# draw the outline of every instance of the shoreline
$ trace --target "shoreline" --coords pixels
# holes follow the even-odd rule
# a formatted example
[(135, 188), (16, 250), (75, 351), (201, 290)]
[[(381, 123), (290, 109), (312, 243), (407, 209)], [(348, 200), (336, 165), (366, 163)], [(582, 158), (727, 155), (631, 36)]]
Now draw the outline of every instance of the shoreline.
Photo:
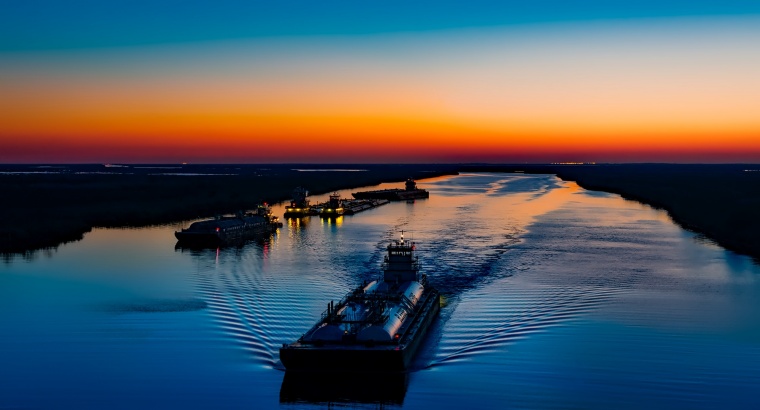
[[(345, 172), (303, 172), (301, 168), (290, 165), (237, 166), (239, 175), (231, 175), (222, 170), (216, 170), (217, 174), (158, 175), (151, 173), (90, 172), (83, 174), (77, 167), (103, 169), (101, 165), (68, 166), (75, 171), (62, 174), (34, 173), (0, 174), (0, 192), (5, 192), (7, 200), (0, 202), (0, 255), (31, 255), (40, 250), (56, 249), (59, 245), (80, 240), (94, 228), (144, 227), (202, 218), (253, 208), (262, 202), (275, 203), (290, 200), (294, 187), (303, 186), (315, 195), (341, 190), (390, 182), (404, 182), (408, 176), (418, 180), (456, 173), (454, 167), (446, 165), (362, 165), (363, 172), (355, 172), (356, 166), (303, 166), (312, 169), (351, 169)], [(194, 166), (202, 170), (213, 166)]]
[(575, 182), (584, 189), (611, 193), (665, 211), (674, 222), (682, 228), (701, 235), (727, 250), (753, 258), (756, 263), (760, 263), (760, 182), (760, 172), (748, 172), (747, 169), (759, 168), (759, 165), (731, 164), (699, 165), (692, 164), (602, 164), (598, 165), (530, 165), (508, 166), (474, 166), (460, 169), (460, 171), (520, 172), (536, 174), (553, 174), (563, 180)]
[[(585, 189), (612, 193), (667, 212), (671, 219), (682, 228), (702, 235), (725, 249), (749, 256), (760, 264), (760, 217), (755, 215), (760, 207), (760, 172), (745, 172), (760, 166), (732, 164), (713, 165), (645, 164), (554, 165), (290, 165), (245, 166), (238, 176), (223, 173), (226, 166), (194, 166), (199, 169), (215, 169), (221, 173), (190, 176), (143, 174), (41, 174), (0, 174), (0, 188), (9, 199), (0, 204), (0, 255), (31, 255), (40, 250), (53, 249), (62, 244), (79, 240), (93, 228), (143, 227), (208, 217), (252, 208), (262, 202), (276, 203), (289, 200), (295, 186), (304, 186), (315, 195), (383, 183), (403, 182), (408, 176), (419, 180), (464, 172), (522, 172), (532, 174), (552, 174), (566, 181), (573, 181)], [(326, 170), (346, 169), (346, 172), (300, 172), (303, 168)], [(354, 172), (358, 168), (365, 172)]]

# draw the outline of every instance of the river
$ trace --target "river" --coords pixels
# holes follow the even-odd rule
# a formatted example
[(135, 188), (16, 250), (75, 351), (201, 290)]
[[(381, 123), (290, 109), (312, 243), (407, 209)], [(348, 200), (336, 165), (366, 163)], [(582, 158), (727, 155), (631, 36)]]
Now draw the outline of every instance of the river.
[[(335, 220), (288, 220), (274, 236), (237, 247), (202, 250), (175, 249), (173, 232), (190, 223), (135, 229), (95, 229), (82, 240), (28, 256), (6, 257), (0, 264), (0, 408), (304, 408), (334, 406), (354, 408), (706, 408), (757, 408), (760, 404), (760, 269), (750, 258), (729, 252), (675, 225), (664, 212), (610, 194), (588, 191), (548, 175), (498, 174), (479, 173), (422, 180), (417, 185), (430, 191), (430, 199), (395, 203)], [(403, 230), (416, 244), (423, 271), (444, 295), (444, 305), (407, 376), (362, 380), (288, 378), (277, 356), (280, 345), (296, 339), (317, 320), (329, 300), (337, 300), (364, 280), (377, 277), (387, 244)], [(282, 216), (282, 204), (273, 209)]]

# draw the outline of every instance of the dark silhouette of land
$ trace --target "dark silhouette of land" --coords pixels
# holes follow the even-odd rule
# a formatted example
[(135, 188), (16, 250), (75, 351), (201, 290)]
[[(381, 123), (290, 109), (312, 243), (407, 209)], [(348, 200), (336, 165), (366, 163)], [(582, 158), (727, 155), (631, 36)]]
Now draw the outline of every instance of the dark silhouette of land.
[[(102, 165), (76, 165), (59, 167), (18, 165), (0, 166), (0, 253), (25, 253), (35, 250), (55, 247), (62, 243), (79, 240), (94, 227), (134, 227), (163, 224), (251, 209), (263, 202), (275, 203), (289, 199), (295, 186), (304, 186), (313, 194), (328, 193), (336, 190), (405, 180), (410, 176), (416, 179), (455, 173), (453, 166), (407, 165), (316, 166), (315, 165), (190, 165), (170, 167), (166, 166), (133, 166), (121, 168), (107, 168)], [(297, 169), (362, 169), (357, 172), (304, 172)]]
[(701, 234), (725, 248), (760, 259), (760, 164), (717, 164), (713, 165), (681, 164), (603, 164), (599, 165), (530, 165), (508, 166), (462, 166), (459, 170), (540, 173), (555, 174), (563, 180), (576, 181), (582, 188), (619, 194), (624, 198), (641, 202), (667, 211), (673, 220), (684, 228)]
[[(79, 165), (62, 168), (41, 168), (37, 166), (0, 166), (0, 193), (0, 253), (26, 253), (80, 239), (94, 227), (134, 227), (170, 223), (252, 208), (260, 202), (287, 201), (296, 186), (305, 186), (314, 194), (387, 182), (403, 181), (409, 176), (419, 179), (465, 171), (514, 172), (557, 174), (562, 179), (575, 181), (583, 188), (610, 192), (666, 210), (676, 222), (685, 228), (702, 234), (728, 249), (760, 259), (760, 165), (735, 165), (615, 164), (586, 165), (288, 165), (204, 165), (163, 168), (152, 167), (106, 168), (102, 165)], [(304, 172), (296, 170), (309, 168), (366, 170), (358, 172)]]

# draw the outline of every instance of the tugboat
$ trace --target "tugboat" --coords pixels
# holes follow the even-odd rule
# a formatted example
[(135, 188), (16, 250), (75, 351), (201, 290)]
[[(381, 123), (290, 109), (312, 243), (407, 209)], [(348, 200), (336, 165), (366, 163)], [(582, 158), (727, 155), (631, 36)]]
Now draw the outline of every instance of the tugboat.
[(254, 212), (246, 213), (239, 212), (234, 216), (220, 216), (213, 219), (192, 223), (189, 228), (174, 232), (179, 242), (179, 245), (188, 246), (208, 246), (212, 247), (237, 243), (258, 236), (275, 232), (282, 224), (277, 217), (273, 216), (270, 207), (260, 204)]
[(412, 178), (408, 178), (405, 183), (405, 189), (389, 189), (370, 191), (364, 191), (352, 193), (352, 196), (357, 199), (386, 199), (392, 201), (408, 200), (429, 198), (429, 192), (426, 190), (417, 188), (416, 183)]
[(350, 372), (354, 371), (373, 372), (402, 372), (408, 370), (412, 359), (433, 320), (440, 310), (440, 293), (428, 283), (427, 276), (419, 273), (418, 259), (414, 255), (416, 243), (404, 240), (402, 230), (401, 239), (390, 243), (387, 248), (388, 253), (383, 264), (383, 278), (363, 284), (348, 294), (338, 303), (330, 302), (318, 322), (294, 343), (284, 344), (280, 350), (280, 358), (287, 371)]
[(321, 208), (319, 212), (320, 217), (325, 218), (336, 218), (343, 215), (345, 212), (339, 194), (337, 192), (329, 195), (329, 201), (319, 206)]
[(290, 203), (290, 205), (285, 207), (284, 218), (296, 218), (315, 215), (319, 213), (315, 208), (310, 205), (310, 201), (307, 199), (308, 191), (302, 187), (297, 187), (293, 192), (293, 198)]

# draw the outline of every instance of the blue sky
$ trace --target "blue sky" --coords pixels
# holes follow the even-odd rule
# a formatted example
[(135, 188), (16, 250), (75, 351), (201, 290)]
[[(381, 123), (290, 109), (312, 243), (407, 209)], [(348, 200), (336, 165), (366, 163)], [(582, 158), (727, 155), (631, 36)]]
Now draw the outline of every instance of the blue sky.
[(37, 0), (4, 0), (0, 17), (0, 51), (68, 49), (179, 43), (269, 37), (338, 36), (507, 26), (541, 23), (693, 16), (728, 16), (760, 14), (760, 0), (699, 1), (661, 1), (651, 0), (629, 1), (603, 1), (599, 0), (565, 1), (540, 0), (528, 1), (499, 1), (479, 0), (464, 2), (430, 1), (287, 1), (243, 1), (227, 0), (208, 2), (173, 0), (169, 1)]
[[(756, 162), (760, 156), (760, 118), (757, 114), (760, 79), (760, 0), (692, 1), (470, 1), (465, 4), (445, 1), (215, 1), (3, 0), (0, 20), (0, 162), (316, 162), (367, 161), (371, 162), (628, 161)], [(362, 140), (364, 157), (358, 158), (355, 147), (312, 144), (318, 138)], [(407, 144), (406, 158), (397, 156), (400, 142)]]

